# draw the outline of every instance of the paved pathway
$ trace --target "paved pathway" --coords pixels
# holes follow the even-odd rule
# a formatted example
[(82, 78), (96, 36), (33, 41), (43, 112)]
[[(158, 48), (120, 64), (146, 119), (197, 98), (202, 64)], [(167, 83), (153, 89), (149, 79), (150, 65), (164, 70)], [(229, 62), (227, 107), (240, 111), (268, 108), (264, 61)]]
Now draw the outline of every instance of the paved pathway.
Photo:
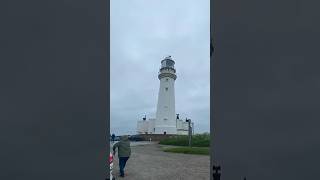
[[(158, 144), (155, 142), (133, 142), (131, 144), (132, 154), (130, 158), (127, 163), (125, 171), (125, 177), (121, 179), (128, 180), (209, 180), (209, 174), (210, 158), (209, 156), (197, 155), (180, 154), (163, 152), (162, 148), (163, 146)], [(120, 179), (119, 172), (118, 162), (118, 158), (116, 156), (114, 159), (114, 169), (113, 173), (116, 179)]]

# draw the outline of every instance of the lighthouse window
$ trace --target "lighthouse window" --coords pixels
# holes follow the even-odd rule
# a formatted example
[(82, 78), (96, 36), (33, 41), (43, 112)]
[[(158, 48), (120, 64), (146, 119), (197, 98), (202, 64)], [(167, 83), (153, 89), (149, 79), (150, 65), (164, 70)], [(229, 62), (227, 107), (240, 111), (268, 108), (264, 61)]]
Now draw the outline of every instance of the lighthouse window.
[(168, 67), (173, 67), (174, 65), (175, 64), (171, 61), (167, 61), (166, 64)]
[(168, 87), (166, 87), (165, 90), (168, 91)]

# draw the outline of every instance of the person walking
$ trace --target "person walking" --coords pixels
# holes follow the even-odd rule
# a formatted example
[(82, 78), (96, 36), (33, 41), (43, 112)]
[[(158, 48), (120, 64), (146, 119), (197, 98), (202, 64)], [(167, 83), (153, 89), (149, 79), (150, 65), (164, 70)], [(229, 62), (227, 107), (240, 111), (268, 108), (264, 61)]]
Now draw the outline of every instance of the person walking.
[(125, 135), (120, 137), (120, 141), (113, 145), (113, 153), (115, 156), (117, 147), (118, 149), (118, 157), (119, 161), (120, 177), (124, 177), (124, 170), (126, 163), (128, 160), (131, 154), (130, 142), (127, 135)]

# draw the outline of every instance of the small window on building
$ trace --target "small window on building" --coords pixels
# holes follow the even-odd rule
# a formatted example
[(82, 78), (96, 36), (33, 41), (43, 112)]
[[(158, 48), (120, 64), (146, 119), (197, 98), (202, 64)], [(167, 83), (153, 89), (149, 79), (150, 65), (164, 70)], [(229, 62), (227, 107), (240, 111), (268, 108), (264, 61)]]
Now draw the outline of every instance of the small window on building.
[(168, 91), (168, 87), (166, 87), (165, 90)]
[(168, 78), (166, 78), (166, 81), (168, 81)]
[(164, 118), (164, 120), (169, 120), (166, 118)]

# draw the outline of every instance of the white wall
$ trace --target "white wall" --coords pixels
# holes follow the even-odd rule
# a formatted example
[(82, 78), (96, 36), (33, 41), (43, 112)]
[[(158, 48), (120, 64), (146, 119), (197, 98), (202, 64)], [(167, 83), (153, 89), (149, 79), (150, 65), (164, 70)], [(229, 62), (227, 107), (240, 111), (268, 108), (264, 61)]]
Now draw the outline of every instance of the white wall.
[[(154, 131), (156, 120), (155, 118), (151, 118), (151, 119), (144, 121), (142, 120), (137, 122), (137, 133), (140, 134), (146, 134), (144, 133), (153, 134), (157, 134)], [(177, 120), (177, 123), (175, 127), (174, 127), (176, 131), (175, 135), (176, 134), (183, 135), (188, 135), (188, 123), (182, 120)], [(161, 133), (157, 133), (159, 134)]]
[(148, 126), (149, 122), (147, 121), (146, 121), (140, 120), (142, 121), (138, 121), (137, 124), (137, 133), (140, 134), (145, 134), (145, 132), (148, 132)]
[[(160, 85), (159, 90), (157, 107), (156, 118), (155, 126), (156, 134), (162, 134), (165, 132), (168, 134), (176, 134), (176, 124), (175, 103), (175, 91), (174, 87), (175, 81), (173, 78), (169, 77), (164, 77), (160, 79)], [(167, 71), (169, 70), (160, 71), (162, 72), (166, 71), (174, 74), (173, 70)]]
[(155, 126), (155, 118), (151, 118), (153, 119), (149, 119), (148, 130), (148, 134), (155, 134), (154, 130)]

